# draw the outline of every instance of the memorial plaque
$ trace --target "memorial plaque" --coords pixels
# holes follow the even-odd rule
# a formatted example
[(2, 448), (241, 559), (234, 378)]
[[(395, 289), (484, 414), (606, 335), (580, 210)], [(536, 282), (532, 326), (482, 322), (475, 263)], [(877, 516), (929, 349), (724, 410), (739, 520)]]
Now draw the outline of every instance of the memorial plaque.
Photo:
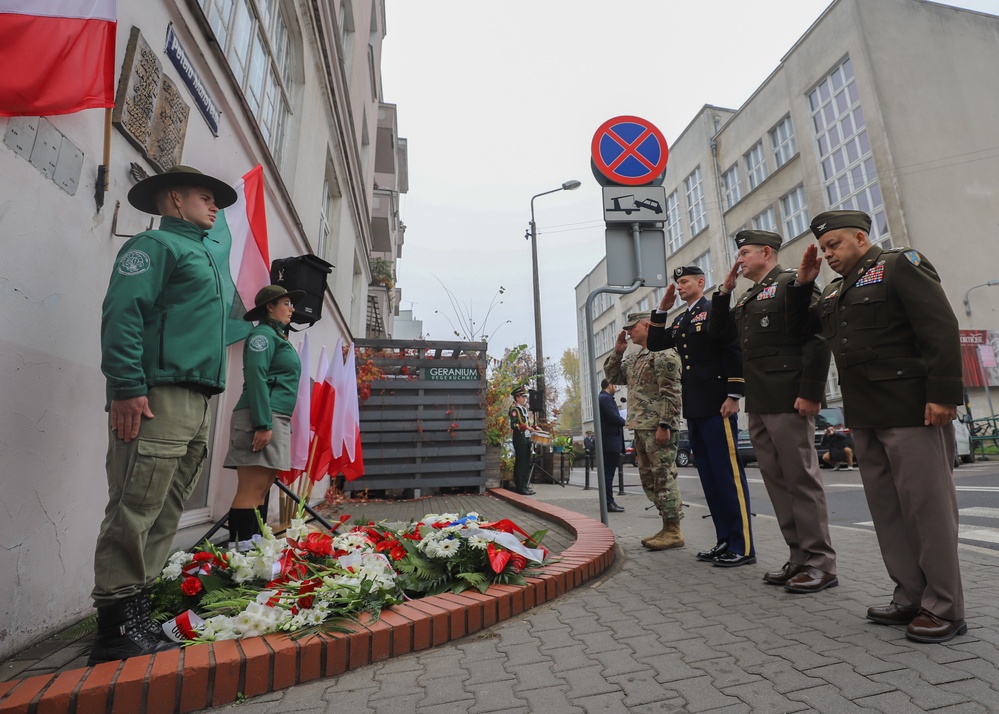
[(190, 111), (190, 107), (184, 101), (179, 92), (177, 85), (169, 78), (165, 76), (161, 79), (160, 89), (151, 134), (148, 144), (148, 159), (163, 171), (180, 163), (184, 144)]

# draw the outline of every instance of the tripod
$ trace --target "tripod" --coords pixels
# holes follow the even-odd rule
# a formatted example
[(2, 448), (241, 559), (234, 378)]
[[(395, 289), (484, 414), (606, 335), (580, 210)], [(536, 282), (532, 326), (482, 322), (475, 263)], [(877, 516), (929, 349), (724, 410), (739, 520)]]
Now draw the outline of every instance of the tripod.
[(547, 482), (565, 487), (565, 483), (560, 479), (556, 478), (541, 465), (544, 453), (544, 446), (536, 443), (532, 445), (532, 454), (531, 461), (532, 465), (528, 480), (529, 484), (533, 482), (535, 471), (539, 472), (547, 478)]

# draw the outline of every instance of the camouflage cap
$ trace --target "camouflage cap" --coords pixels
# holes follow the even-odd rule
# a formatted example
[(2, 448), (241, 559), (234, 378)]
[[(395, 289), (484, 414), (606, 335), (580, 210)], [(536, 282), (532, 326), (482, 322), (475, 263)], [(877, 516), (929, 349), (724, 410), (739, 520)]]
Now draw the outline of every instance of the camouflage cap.
[(780, 235), (774, 232), (757, 230), (744, 230), (737, 233), (735, 239), (737, 249), (747, 245), (768, 246), (775, 250), (779, 250), (783, 241)]
[(811, 230), (817, 239), (827, 232), (842, 228), (857, 228), (869, 234), (872, 222), (870, 216), (862, 211), (850, 210), (836, 210), (821, 213), (814, 218), (810, 225)]
[(633, 312), (628, 314), (627, 319), (623, 326), (624, 329), (632, 327), (636, 325), (643, 320), (651, 318), (649, 312)]

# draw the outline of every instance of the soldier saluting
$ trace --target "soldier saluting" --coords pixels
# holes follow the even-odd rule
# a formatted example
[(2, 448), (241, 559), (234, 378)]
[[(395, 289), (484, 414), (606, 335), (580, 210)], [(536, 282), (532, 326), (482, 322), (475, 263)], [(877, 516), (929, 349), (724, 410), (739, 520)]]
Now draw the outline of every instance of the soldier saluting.
[(933, 266), (918, 251), (906, 249), (883, 250), (869, 241), (870, 217), (861, 211), (831, 211), (817, 215), (810, 225), (828, 264), (841, 277), (831, 282), (814, 303), (811, 288), (822, 264), (815, 245), (807, 246), (794, 284), (787, 289), (789, 334), (822, 334), (827, 340), (838, 367), (847, 426), (852, 429), (862, 480), (887, 571), (896, 585), (890, 605), (868, 608), (867, 618), (882, 625), (907, 625), (906, 637), (919, 642), (944, 642), (966, 632), (963, 592), (957, 551), (958, 519), (953, 470), (955, 444), (952, 421), (963, 398), (959, 327)]

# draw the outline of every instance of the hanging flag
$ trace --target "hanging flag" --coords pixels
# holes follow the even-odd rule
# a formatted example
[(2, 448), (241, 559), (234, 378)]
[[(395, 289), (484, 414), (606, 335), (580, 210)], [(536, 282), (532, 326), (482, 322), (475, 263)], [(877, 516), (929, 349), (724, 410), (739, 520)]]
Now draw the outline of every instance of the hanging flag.
[(115, 52), (117, 0), (64, 0), (44, 2), (37, 0), (0, 0), (0, 116), (46, 116), (72, 113), (91, 108), (114, 107)]
[(330, 364), (319, 391), (319, 405), (315, 408), (315, 417), (312, 423), (313, 433), (308, 468), (309, 477), (316, 483), (329, 473), (329, 467), (332, 456), (331, 451), (331, 431), (337, 399), (337, 381), (339, 372), (343, 370), (342, 353), (342, 342), (339, 338), (330, 358)]
[(315, 426), (318, 422), (319, 411), (321, 406), (321, 393), (329, 366), (325, 344), (322, 346), (320, 354), (318, 367), (312, 389), (310, 422), (310, 429), (314, 434)]
[(340, 380), (335, 383), (337, 394), (336, 404), (333, 416), (332, 437), (332, 460), (329, 467), (329, 472), (335, 475), (341, 472), (349, 482), (362, 476), (364, 471), (359, 422), (359, 411), (354, 347), (352, 343), (349, 347), (346, 363), (340, 374)]
[(299, 348), (299, 355), (301, 366), (297, 398), (291, 422), (291, 465), (289, 470), (279, 472), (278, 477), (284, 484), (289, 485), (299, 478), (306, 468), (308, 460), (310, 440), (310, 423), (312, 387), (310, 373), (309, 350), (309, 336), (306, 332), (303, 342)]
[(245, 339), (253, 325), (242, 319), (246, 311), (254, 306), (255, 295), (262, 288), (270, 284), (269, 255), (262, 166), (258, 164), (233, 185), (237, 195), (237, 202), (223, 211), (219, 211), (214, 225), (205, 244), (214, 257), (222, 275), (223, 300), (228, 307), (226, 326), (226, 345)]

